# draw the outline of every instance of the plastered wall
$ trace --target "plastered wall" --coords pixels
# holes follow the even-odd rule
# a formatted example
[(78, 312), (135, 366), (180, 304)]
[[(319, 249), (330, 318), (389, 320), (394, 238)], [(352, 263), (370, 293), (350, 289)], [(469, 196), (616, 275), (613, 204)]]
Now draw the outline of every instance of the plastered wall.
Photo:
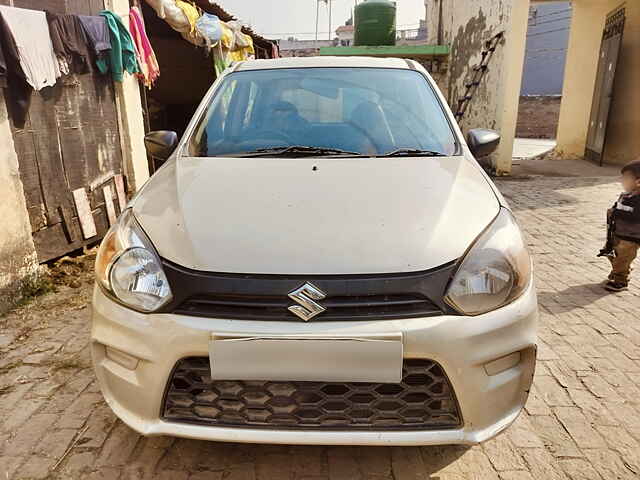
[(32, 239), (29, 219), (26, 207), (24, 194), (18, 168), (18, 161), (14, 148), (4, 97), (0, 92), (0, 247), (0, 314), (6, 310), (19, 296), (24, 282), (36, 274), (38, 267), (37, 257)]
[(465, 95), (465, 85), (473, 77), (473, 67), (481, 62), (484, 43), (502, 31), (504, 36), (497, 46), (479, 86), (474, 93), (460, 124), (465, 134), (471, 128), (490, 128), (501, 132), (502, 140), (499, 149), (489, 161), (498, 175), (510, 173), (512, 151), (524, 57), (529, 0), (426, 0), (429, 43), (450, 45), (451, 51), (449, 62), (447, 97), (453, 111), (457, 110), (458, 100)]

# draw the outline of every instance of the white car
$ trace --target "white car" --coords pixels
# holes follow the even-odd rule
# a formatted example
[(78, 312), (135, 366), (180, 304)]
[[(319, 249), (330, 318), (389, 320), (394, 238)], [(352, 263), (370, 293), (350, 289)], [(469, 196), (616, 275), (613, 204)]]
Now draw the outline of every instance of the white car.
[(473, 157), (494, 151), (500, 136), (488, 130), (471, 130), (466, 143), (438, 88), (424, 68), (412, 60), (320, 57), (249, 61), (235, 65), (213, 84), (180, 141), (174, 132), (152, 132), (145, 139), (150, 154), (167, 161), (141, 189), (102, 242), (96, 264), (96, 284), (93, 305), (92, 352), (96, 374), (108, 405), (125, 423), (143, 435), (167, 435), (219, 441), (312, 444), (407, 445), (477, 443), (495, 436), (514, 421), (526, 402), (535, 366), (537, 306), (530, 258), (511, 210)]

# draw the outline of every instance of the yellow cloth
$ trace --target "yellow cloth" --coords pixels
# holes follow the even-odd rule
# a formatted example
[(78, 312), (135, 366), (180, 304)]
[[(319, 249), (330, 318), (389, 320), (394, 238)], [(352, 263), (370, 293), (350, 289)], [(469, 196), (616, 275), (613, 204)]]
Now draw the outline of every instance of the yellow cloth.
[(249, 46), (242, 48), (238, 49), (230, 52), (230, 58), (234, 61), (243, 61), (248, 59), (250, 55), (254, 55), (255, 51), (252, 38), (250, 35), (242, 34), (246, 40)]
[(253, 41), (251, 36), (247, 35), (245, 35), (249, 44), (245, 49), (248, 55), (255, 55), (255, 51)]
[(231, 49), (234, 45), (234, 33), (225, 23), (221, 21), (220, 23), (222, 31), (221, 42), (222, 47), (226, 49)]
[(187, 18), (189, 22), (190, 26), (190, 33), (195, 33), (196, 29), (196, 21), (200, 18), (201, 14), (198, 8), (191, 4), (183, 0), (176, 0), (176, 4), (183, 12)]
[(233, 51), (229, 53), (229, 58), (234, 62), (243, 61), (247, 59), (244, 49), (239, 50)]

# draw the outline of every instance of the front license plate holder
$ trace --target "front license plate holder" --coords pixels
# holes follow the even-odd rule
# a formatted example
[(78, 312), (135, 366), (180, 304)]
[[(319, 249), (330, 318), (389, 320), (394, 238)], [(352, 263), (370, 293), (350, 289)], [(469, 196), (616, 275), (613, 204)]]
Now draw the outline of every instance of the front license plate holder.
[(402, 333), (387, 335), (355, 337), (264, 336), (227, 336), (213, 335), (209, 345), (212, 380), (245, 380), (352, 382), (399, 383), (402, 378), (403, 349)]

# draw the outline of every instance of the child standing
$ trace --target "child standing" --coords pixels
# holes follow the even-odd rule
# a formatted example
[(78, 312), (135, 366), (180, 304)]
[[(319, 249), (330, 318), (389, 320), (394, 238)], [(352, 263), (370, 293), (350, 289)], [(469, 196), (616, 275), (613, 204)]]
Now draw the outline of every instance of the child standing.
[(619, 292), (627, 289), (632, 262), (636, 258), (640, 243), (640, 159), (625, 165), (622, 169), (622, 177), (621, 181), (624, 191), (613, 206), (608, 212), (609, 226), (610, 230), (607, 245), (600, 254), (607, 256), (611, 262), (612, 269), (605, 287), (608, 291)]

